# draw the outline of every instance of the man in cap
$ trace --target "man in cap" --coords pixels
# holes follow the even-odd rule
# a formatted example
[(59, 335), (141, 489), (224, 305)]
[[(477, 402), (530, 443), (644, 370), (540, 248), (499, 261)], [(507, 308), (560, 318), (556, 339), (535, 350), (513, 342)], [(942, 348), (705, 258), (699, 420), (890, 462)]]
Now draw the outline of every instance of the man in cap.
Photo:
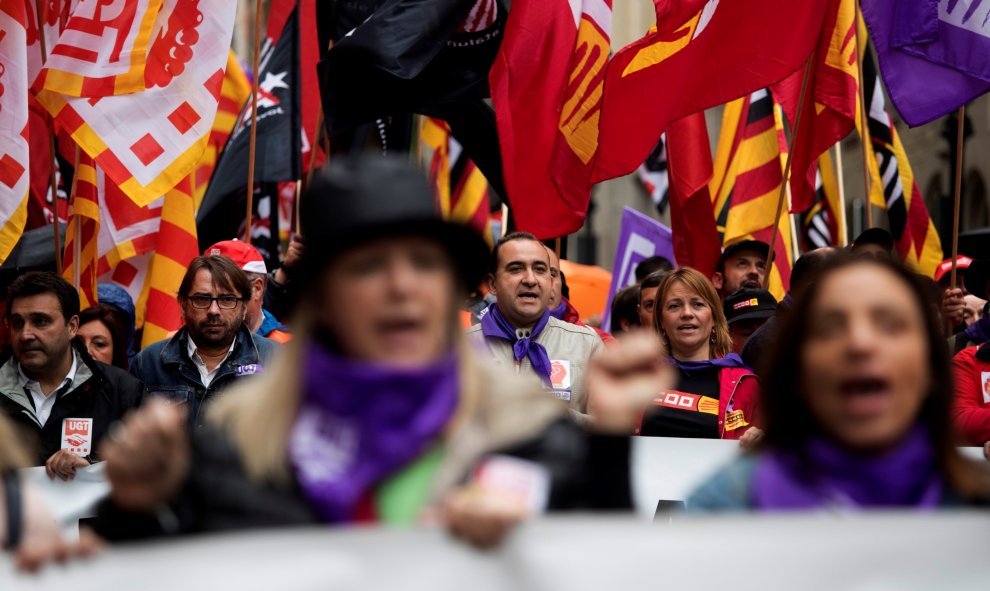
[(776, 313), (777, 301), (768, 290), (760, 289), (747, 289), (743, 288), (726, 297), (723, 303), (723, 309), (728, 325), (733, 344), (732, 352), (741, 353), (748, 339)]
[(472, 327), (467, 333), (498, 364), (539, 378), (556, 397), (566, 403), (575, 418), (583, 420), (587, 412), (587, 399), (582, 381), (589, 359), (603, 347), (602, 341), (592, 329), (561, 321), (551, 315), (548, 307), (552, 293), (551, 260), (546, 248), (534, 235), (523, 232), (513, 232), (500, 239), (493, 250), (486, 282), (489, 292), (497, 298), (480, 324)]
[[(964, 349), (982, 344), (990, 340), (990, 303), (984, 305), (982, 317), (949, 338), (950, 352), (955, 355)], [(990, 300), (990, 259), (972, 260), (965, 273), (964, 284), (966, 289), (969, 293), (986, 300)]]
[(283, 325), (267, 310), (263, 307), (269, 275), (263, 257), (253, 246), (239, 240), (225, 240), (217, 243), (206, 249), (203, 256), (227, 256), (245, 272), (251, 285), (251, 295), (245, 306), (246, 312), (245, 322), (252, 333), (265, 337), (283, 344), (292, 338), (289, 329)]
[(146, 396), (160, 396), (186, 405), (189, 428), (204, 424), (203, 408), (216, 394), (240, 379), (263, 371), (264, 365), (278, 346), (274, 341), (252, 334), (245, 323), (246, 305), (253, 293), (247, 275), (231, 259), (222, 256), (201, 256), (192, 260), (178, 290), (178, 299), (184, 324), (171, 338), (154, 343), (143, 350), (131, 364), (131, 372), (144, 382)]
[(874, 227), (863, 231), (854, 241), (850, 247), (851, 252), (857, 255), (878, 258), (894, 259), (893, 249), (895, 244), (892, 234), (888, 231), (882, 228)]
[(765, 265), (769, 252), (769, 244), (758, 240), (743, 240), (727, 246), (719, 259), (715, 273), (711, 277), (712, 282), (719, 294), (723, 298), (743, 288), (752, 289), (762, 289), (766, 271)]

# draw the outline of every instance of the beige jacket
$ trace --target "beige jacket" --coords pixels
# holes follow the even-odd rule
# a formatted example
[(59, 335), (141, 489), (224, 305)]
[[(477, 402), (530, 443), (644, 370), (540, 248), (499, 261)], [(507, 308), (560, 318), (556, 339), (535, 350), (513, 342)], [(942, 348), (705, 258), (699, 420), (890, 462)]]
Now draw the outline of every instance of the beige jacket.
[[(551, 316), (547, 324), (535, 341), (545, 347), (554, 369), (551, 390), (554, 396), (565, 402), (570, 410), (580, 416), (574, 418), (584, 420), (587, 410), (587, 394), (584, 388), (584, 373), (590, 358), (604, 346), (602, 340), (592, 329), (561, 321)], [(512, 344), (504, 339), (484, 337), (480, 323), (467, 330), (468, 338), (483, 352), (487, 351), (496, 364), (508, 368), (515, 367), (516, 373), (537, 377), (529, 358), (524, 358), (519, 364), (515, 362)], [(520, 339), (528, 336), (528, 331), (516, 331)]]

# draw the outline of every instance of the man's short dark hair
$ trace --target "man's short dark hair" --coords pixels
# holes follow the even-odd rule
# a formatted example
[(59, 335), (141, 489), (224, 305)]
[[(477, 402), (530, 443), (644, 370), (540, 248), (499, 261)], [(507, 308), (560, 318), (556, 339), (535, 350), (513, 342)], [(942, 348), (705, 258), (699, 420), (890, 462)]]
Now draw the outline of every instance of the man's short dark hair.
[(648, 276), (658, 271), (668, 272), (674, 270), (674, 266), (667, 258), (657, 255), (644, 258), (636, 267), (634, 271), (637, 282), (642, 282)]
[(658, 288), (663, 279), (670, 271), (659, 270), (661, 271), (656, 271), (648, 275), (641, 281), (639, 286), (640, 288), (637, 299), (638, 304), (641, 300), (642, 291), (649, 288)]
[(192, 260), (180, 285), (177, 296), (179, 300), (186, 300), (190, 294), (196, 274), (201, 270), (207, 270), (211, 275), (213, 286), (218, 289), (225, 289), (238, 294), (241, 299), (249, 299), (251, 294), (251, 286), (246, 274), (229, 257), (216, 255), (198, 256)]
[(631, 326), (639, 326), (639, 320), (638, 309), (641, 287), (637, 284), (622, 289), (617, 292), (613, 300), (610, 313), (611, 330), (611, 334), (617, 336), (622, 333), (620, 320), (624, 320)]
[(795, 261), (791, 271), (789, 291), (794, 298), (810, 283), (814, 280), (815, 276), (826, 264), (832, 257), (840, 252), (834, 248), (828, 247), (824, 247), (809, 251), (803, 254)]
[(497, 241), (492, 250), (489, 265), (489, 272), (494, 275), (498, 269), (500, 249), (506, 243), (516, 240), (531, 240), (543, 245), (536, 236), (529, 232), (515, 231), (506, 235)]
[(53, 294), (59, 302), (62, 314), (66, 321), (79, 314), (80, 302), (79, 295), (75, 287), (63, 278), (51, 272), (33, 271), (24, 274), (16, 278), (9, 287), (7, 293), (7, 305), (5, 317), (9, 319), (12, 306), (15, 299), (45, 294)]

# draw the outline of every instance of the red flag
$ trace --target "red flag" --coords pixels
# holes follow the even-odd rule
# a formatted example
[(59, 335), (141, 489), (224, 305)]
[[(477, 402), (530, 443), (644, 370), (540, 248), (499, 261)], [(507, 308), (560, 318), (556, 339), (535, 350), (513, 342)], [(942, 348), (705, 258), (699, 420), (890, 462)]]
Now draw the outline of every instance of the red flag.
[(667, 147), (670, 185), (669, 194), (671, 224), (675, 257), (679, 265), (694, 267), (708, 277), (714, 272), (721, 254), (720, 243), (708, 187), (713, 174), (707, 127), (703, 112), (698, 112), (670, 123), (667, 133)]
[(506, 192), (518, 228), (535, 234), (542, 239), (563, 236), (580, 228), (586, 215), (591, 189), (590, 175), (598, 142), (598, 124), (604, 69), (608, 58), (611, 23), (611, 0), (515, 0), (509, 15), (502, 45), (490, 75), (492, 97), (495, 105)]
[[(792, 212), (804, 212), (815, 203), (816, 178), (818, 157), (855, 128), (859, 78), (855, 30), (856, 0), (828, 0), (824, 23), (809, 76), (800, 127), (791, 147), (793, 172), (790, 179)], [(804, 68), (775, 85), (771, 89), (793, 126), (795, 120)]]
[(737, 98), (785, 78), (805, 63), (819, 35), (826, 1), (765, 0), (758, 3), (745, 0), (656, 0), (658, 30), (620, 50), (608, 65), (599, 128), (599, 144), (592, 181), (597, 182), (632, 172), (646, 159), (669, 122), (673, 120)]

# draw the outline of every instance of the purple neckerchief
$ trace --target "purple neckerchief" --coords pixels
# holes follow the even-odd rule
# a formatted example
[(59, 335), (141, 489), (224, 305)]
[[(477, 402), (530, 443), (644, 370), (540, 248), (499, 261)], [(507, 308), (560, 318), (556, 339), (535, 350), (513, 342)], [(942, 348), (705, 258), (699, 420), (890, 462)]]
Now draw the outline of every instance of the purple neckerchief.
[(554, 308), (548, 311), (551, 316), (559, 320), (563, 320), (563, 317), (567, 310), (567, 305), (566, 301), (562, 299), (560, 303)]
[(529, 359), (535, 372), (546, 384), (550, 384), (551, 368), (551, 363), (545, 347), (536, 341), (546, 325), (550, 317), (549, 311), (544, 311), (544, 313), (532, 329), (528, 338), (517, 338), (516, 330), (501, 313), (496, 303), (489, 306), (489, 312), (482, 317), (481, 325), (484, 336), (506, 340), (513, 344), (514, 360), (521, 361), (524, 357)]
[(683, 361), (670, 357), (671, 364), (683, 372), (690, 374), (689, 372), (707, 369), (713, 367), (720, 368), (748, 368), (737, 353), (729, 353), (726, 357), (719, 358), (702, 361)]
[(351, 361), (335, 356), (319, 344), (310, 343), (305, 351), (303, 373), (303, 399), (290, 436), (289, 457), (303, 494), (320, 518), (328, 522), (345, 522), (353, 519), (358, 502), (376, 485), (414, 460), (436, 441), (457, 407), (459, 386), (457, 358), (453, 353), (426, 367), (409, 369)]
[(778, 510), (804, 510), (837, 507), (887, 508), (902, 507), (931, 508), (937, 506), (942, 495), (943, 482), (938, 472), (935, 455), (930, 439), (923, 426), (913, 428), (896, 448), (878, 456), (864, 456), (844, 449), (820, 437), (808, 442), (805, 453), (770, 451), (757, 460), (752, 487), (753, 501), (757, 509)]
[(965, 333), (969, 340), (981, 344), (990, 340), (990, 301), (984, 307), (982, 318), (972, 323), (966, 328)]

